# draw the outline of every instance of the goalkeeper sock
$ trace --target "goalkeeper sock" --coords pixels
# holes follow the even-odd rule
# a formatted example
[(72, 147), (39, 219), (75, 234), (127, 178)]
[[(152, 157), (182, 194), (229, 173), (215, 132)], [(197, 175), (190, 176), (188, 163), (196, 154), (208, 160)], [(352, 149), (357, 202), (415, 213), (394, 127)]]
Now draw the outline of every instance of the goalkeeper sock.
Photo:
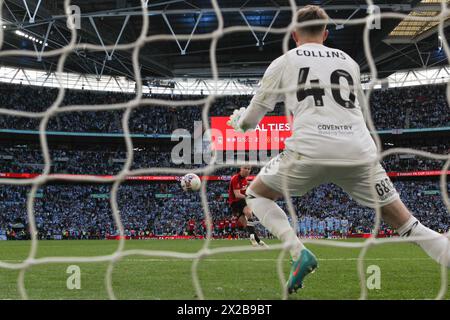
[(412, 215), (411, 218), (402, 226), (397, 230), (400, 236), (405, 237), (427, 237), (431, 239), (427, 240), (419, 240), (415, 241), (430, 257), (439, 263), (448, 267), (450, 267), (450, 244), (448, 238), (428, 228), (423, 225)]
[(247, 232), (248, 230), (249, 234), (253, 234), (257, 243), (260, 243), (260, 240), (256, 232), (253, 222), (249, 221), (247, 223)]
[(273, 200), (261, 197), (249, 189), (247, 191), (247, 204), (259, 220), (261, 224), (284, 243), (289, 245), (290, 253), (293, 259), (297, 260), (301, 251), (306, 247), (301, 243), (294, 230), (291, 226), (285, 213)]

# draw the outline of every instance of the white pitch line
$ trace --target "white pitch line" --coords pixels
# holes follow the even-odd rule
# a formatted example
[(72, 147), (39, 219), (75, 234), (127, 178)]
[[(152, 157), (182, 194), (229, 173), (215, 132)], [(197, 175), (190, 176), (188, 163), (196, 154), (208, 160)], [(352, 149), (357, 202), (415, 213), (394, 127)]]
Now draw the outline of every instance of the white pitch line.
[[(240, 262), (244, 261), (255, 262), (274, 262), (279, 260), (275, 258), (260, 258), (262, 259), (254, 258), (231, 259), (219, 258), (205, 258), (200, 261), (217, 262)], [(131, 259), (125, 258), (119, 261), (130, 262), (175, 262), (192, 261), (195, 259), (178, 259), (148, 258), (135, 258)], [(386, 260), (395, 261), (419, 261), (432, 260), (429, 258), (365, 258), (364, 261), (388, 261)], [(322, 259), (318, 258), (318, 261), (358, 261), (358, 258), (324, 258)], [(13, 259), (5, 260), (0, 259), (0, 261), (7, 262), (21, 262), (24, 260), (17, 260)], [(289, 261), (288, 259), (284, 259), (284, 261)], [(58, 264), (66, 264), (62, 262)]]

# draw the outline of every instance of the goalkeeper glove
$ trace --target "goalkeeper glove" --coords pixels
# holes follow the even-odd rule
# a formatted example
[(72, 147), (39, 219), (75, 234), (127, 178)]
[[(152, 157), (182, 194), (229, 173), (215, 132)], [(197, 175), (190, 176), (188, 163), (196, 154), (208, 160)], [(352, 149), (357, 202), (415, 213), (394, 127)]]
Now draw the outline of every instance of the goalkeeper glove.
[(247, 108), (242, 107), (242, 108), (234, 110), (233, 114), (230, 116), (228, 122), (227, 120), (227, 125), (228, 125), (233, 128), (236, 132), (240, 132), (243, 133), (246, 131), (239, 127), (239, 121), (246, 109)]

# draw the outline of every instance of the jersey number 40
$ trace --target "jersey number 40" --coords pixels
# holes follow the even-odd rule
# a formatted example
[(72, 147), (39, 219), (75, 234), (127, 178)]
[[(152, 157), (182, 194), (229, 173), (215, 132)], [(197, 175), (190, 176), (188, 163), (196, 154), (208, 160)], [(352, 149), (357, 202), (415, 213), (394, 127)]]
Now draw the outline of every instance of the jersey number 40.
[[(350, 109), (356, 108), (354, 103), (356, 99), (353, 86), (354, 81), (350, 74), (346, 71), (337, 69), (331, 75), (330, 84), (331, 82), (332, 87), (331, 89), (334, 100), (340, 105), (345, 108)], [(299, 102), (303, 101), (305, 99), (309, 96), (312, 96), (314, 98), (315, 106), (320, 107), (324, 107), (323, 96), (325, 96), (325, 91), (320, 85), (318, 79), (310, 81), (311, 85), (311, 89), (306, 89), (305, 86), (309, 74), (310, 68), (306, 67), (299, 70), (298, 84), (300, 88), (297, 92), (297, 98)], [(350, 87), (350, 91), (349, 100), (345, 100), (342, 96), (339, 82), (341, 78), (345, 78), (347, 80)]]

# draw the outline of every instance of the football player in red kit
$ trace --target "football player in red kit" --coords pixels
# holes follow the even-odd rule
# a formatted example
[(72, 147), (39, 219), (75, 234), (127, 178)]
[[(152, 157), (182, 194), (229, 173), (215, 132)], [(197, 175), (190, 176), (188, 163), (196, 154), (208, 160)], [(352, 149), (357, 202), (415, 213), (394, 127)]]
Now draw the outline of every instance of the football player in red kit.
[(231, 179), (229, 187), (229, 204), (231, 208), (233, 215), (237, 216), (239, 222), (242, 227), (246, 228), (250, 235), (250, 240), (253, 246), (257, 246), (268, 247), (263, 241), (259, 239), (254, 226), (255, 224), (252, 220), (253, 213), (247, 205), (246, 200), (246, 191), (248, 184), (247, 178), (250, 174), (251, 170), (251, 166), (241, 166), (239, 173), (235, 174)]

